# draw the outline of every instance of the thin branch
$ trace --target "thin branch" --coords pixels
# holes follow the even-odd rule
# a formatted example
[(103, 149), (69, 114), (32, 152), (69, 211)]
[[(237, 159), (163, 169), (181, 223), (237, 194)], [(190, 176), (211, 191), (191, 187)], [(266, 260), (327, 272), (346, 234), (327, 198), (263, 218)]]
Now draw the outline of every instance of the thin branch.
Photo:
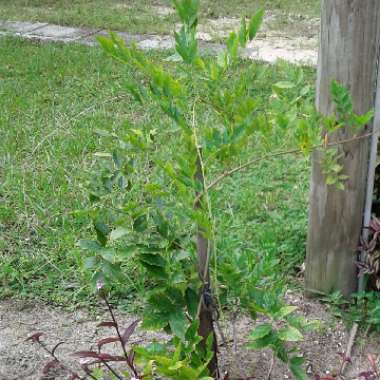
[(348, 343), (344, 356), (341, 368), (339, 374), (340, 377), (342, 378), (348, 362), (349, 362), (348, 359), (350, 359), (352, 354), (352, 350), (354, 345), (356, 336), (358, 331), (358, 323), (354, 323), (354, 324), (351, 330), (349, 339)]
[[(194, 208), (198, 208), (200, 205), (200, 201), (203, 196), (205, 196), (209, 214), (210, 220), (212, 216), (211, 212), (206, 183), (205, 176), (205, 168), (200, 147), (198, 143), (198, 137), (196, 131), (195, 110), (196, 100), (193, 105), (192, 116), (192, 129), (194, 140), (196, 150), (197, 154), (199, 168), (201, 173), (202, 187), (203, 188), (199, 194), (200, 195), (198, 199), (194, 204)], [(210, 242), (208, 240), (207, 245), (207, 252), (206, 261), (204, 267), (200, 269), (200, 275), (203, 286), (210, 286), (208, 277), (209, 271), (210, 252), (211, 246)], [(198, 303), (197, 314), (197, 318), (199, 317), (201, 310), (203, 299), (203, 293)], [(203, 269), (202, 273), (201, 271)]]
[[(226, 178), (229, 177), (235, 173), (243, 170), (263, 160), (268, 159), (275, 157), (287, 155), (292, 154), (299, 154), (303, 152), (301, 149), (297, 148), (298, 149), (294, 149), (272, 153), (267, 154), (256, 158), (249, 161), (243, 164), (225, 172), (220, 175), (213, 181), (208, 185), (207, 185), (205, 190), (209, 191), (209, 190), (213, 188)], [(359, 136), (356, 136), (352, 138), (337, 141), (337, 142), (327, 144), (323, 143), (313, 146), (310, 150), (315, 150), (323, 147), (325, 148), (337, 146), (345, 144), (364, 139), (373, 135), (375, 131)], [(196, 196), (194, 203), (199, 202), (199, 201), (203, 195), (203, 191)]]
[[(67, 371), (73, 375), (78, 376), (79, 380), (85, 380), (84, 378), (78, 375), (78, 373), (77, 373), (72, 370), (67, 366), (56, 356), (54, 351), (51, 351), (50, 351), (44, 343), (38, 340), (37, 342), (43, 349), (46, 352), (58, 363), (61, 368)], [(97, 379), (90, 374), (89, 375), (91, 378), (96, 380)], [(54, 348), (54, 350), (57, 348), (57, 344)], [(63, 343), (64, 342), (60, 342), (59, 344)]]
[(123, 377), (116, 372), (106, 361), (102, 360), (102, 364), (118, 379), (121, 380), (123, 380)]
[(274, 366), (274, 362), (275, 360), (273, 352), (272, 351), (270, 365), (266, 379), (267, 380), (271, 380), (271, 376), (273, 371)]

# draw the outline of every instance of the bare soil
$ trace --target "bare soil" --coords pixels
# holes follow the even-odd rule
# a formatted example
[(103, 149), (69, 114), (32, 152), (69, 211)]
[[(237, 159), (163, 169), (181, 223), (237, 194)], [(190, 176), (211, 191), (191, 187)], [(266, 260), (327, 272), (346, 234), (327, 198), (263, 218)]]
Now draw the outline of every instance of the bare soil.
[[(47, 358), (46, 354), (31, 342), (25, 342), (25, 338), (37, 331), (45, 332), (44, 340), (49, 347), (60, 341), (66, 342), (57, 351), (58, 355), (73, 363), (71, 353), (80, 350), (95, 349), (95, 341), (113, 334), (109, 331), (95, 329), (98, 322), (110, 319), (104, 307), (99, 306), (92, 315), (84, 310), (69, 312), (62, 308), (22, 301), (5, 300), (0, 302), (0, 380), (58, 380), (67, 378), (64, 373), (41, 375), (41, 369)], [(318, 319), (322, 321), (321, 330), (305, 335), (305, 340), (300, 345), (300, 350), (306, 359), (309, 378), (314, 379), (316, 374), (336, 374), (340, 361), (339, 352), (344, 352), (347, 344), (349, 332), (342, 321), (338, 320), (331, 315), (325, 306), (314, 300), (305, 300), (301, 294), (289, 292), (286, 297), (289, 304), (298, 306), (300, 312), (309, 319)], [(220, 364), (223, 370), (229, 370), (233, 377), (250, 376), (259, 380), (267, 379), (271, 358), (270, 351), (255, 352), (244, 347), (249, 333), (256, 323), (247, 317), (242, 317), (237, 320), (235, 327), (238, 346), (235, 353), (231, 343), (228, 351), (224, 346), (220, 346)], [(360, 372), (369, 369), (366, 358), (369, 353), (380, 355), (380, 336), (365, 337), (363, 332), (357, 337), (352, 358), (353, 364), (347, 368), (346, 379), (357, 379)], [(130, 344), (144, 344), (155, 340), (162, 341), (168, 339), (165, 334), (148, 332), (138, 329)], [(285, 365), (275, 360), (271, 380), (292, 378)], [(232, 339), (233, 323), (229, 320), (220, 322), (229, 343)], [(137, 317), (117, 312), (118, 317), (123, 325), (128, 325)]]

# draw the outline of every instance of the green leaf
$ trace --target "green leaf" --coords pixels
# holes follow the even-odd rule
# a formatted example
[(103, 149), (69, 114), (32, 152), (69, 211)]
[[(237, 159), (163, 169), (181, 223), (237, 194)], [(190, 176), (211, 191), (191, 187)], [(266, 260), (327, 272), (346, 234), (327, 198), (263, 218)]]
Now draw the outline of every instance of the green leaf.
[(303, 338), (303, 336), (299, 330), (292, 326), (287, 326), (278, 331), (279, 340), (280, 339), (284, 341), (294, 342), (301, 341)]
[(337, 179), (336, 177), (331, 175), (327, 175), (326, 177), (326, 181), (325, 181), (327, 185), (333, 185), (337, 183)]
[(273, 85), (276, 89), (285, 90), (291, 89), (295, 87), (295, 84), (287, 81), (280, 81)]
[(239, 39), (235, 32), (231, 32), (227, 41), (227, 49), (230, 57), (232, 61), (236, 60), (238, 56), (238, 51)]
[(263, 9), (260, 10), (254, 14), (250, 21), (248, 28), (248, 32), (249, 40), (251, 41), (256, 35), (263, 21), (264, 15), (265, 13)]
[(182, 250), (176, 253), (175, 252), (174, 260), (179, 261), (180, 261), (191, 258), (191, 253), (188, 251)]
[(87, 240), (83, 239), (84, 240), (80, 240), (77, 242), (77, 246), (86, 251), (93, 252), (97, 252), (101, 247), (101, 245), (96, 241), (91, 240)]
[(156, 225), (157, 230), (158, 232), (163, 238), (168, 239), (169, 237), (169, 225), (167, 221), (165, 219), (163, 215), (159, 212), (157, 212), (157, 213), (153, 215), (153, 219)]
[(105, 223), (98, 221), (100, 222), (94, 222), (94, 226), (97, 236), (99, 243), (103, 246), (105, 246), (107, 242), (107, 238), (110, 231), (108, 227)]
[(151, 266), (162, 267), (163, 269), (166, 265), (166, 260), (159, 254), (157, 254), (143, 253), (139, 255), (139, 259), (144, 263), (146, 263), (150, 265)]
[(167, 280), (168, 276), (165, 270), (165, 268), (158, 266), (154, 265), (150, 265), (150, 264), (146, 262), (141, 260), (142, 265), (144, 266), (149, 273), (151, 275), (158, 278), (165, 280)]
[(202, 337), (200, 337), (198, 333), (199, 327), (199, 320), (195, 318), (191, 324), (188, 328), (185, 335), (186, 340), (190, 343), (194, 345), (198, 344), (201, 340), (202, 342)]
[(189, 31), (183, 26), (179, 32), (175, 32), (176, 50), (177, 52), (182, 58), (185, 63), (190, 64), (194, 63), (198, 55), (197, 53), (198, 47), (197, 41), (195, 36), (195, 32), (191, 30)]
[(260, 339), (252, 340), (249, 342), (248, 347), (254, 349), (262, 349), (277, 344), (282, 341), (279, 341), (274, 331), (273, 331), (261, 338)]
[(84, 268), (88, 270), (95, 268), (98, 262), (98, 258), (95, 256), (91, 256), (93, 257), (87, 257), (84, 262)]
[(143, 321), (142, 326), (145, 329), (156, 330), (160, 330), (165, 328), (166, 327), (168, 323), (166, 318), (164, 318), (160, 315), (149, 310), (149, 312), (144, 313)]
[(245, 47), (247, 42), (248, 32), (246, 24), (245, 18), (244, 16), (241, 20), (241, 25), (239, 33), (239, 38), (240, 46), (244, 48)]
[(262, 338), (270, 334), (273, 330), (272, 326), (269, 324), (263, 324), (258, 326), (257, 325), (256, 329), (251, 332), (250, 337), (249, 335), (250, 340), (257, 340)]
[(365, 114), (361, 115), (353, 115), (353, 118), (356, 125), (355, 126), (359, 128), (364, 126), (368, 124), (372, 119), (374, 116), (374, 112), (375, 111), (371, 110)]
[(99, 250), (99, 253), (102, 258), (107, 261), (114, 263), (116, 259), (117, 255), (115, 250), (111, 248), (103, 248)]
[(189, 311), (190, 316), (194, 318), (196, 316), (199, 300), (198, 294), (192, 289), (191, 288), (187, 288), (185, 293), (185, 297), (188, 313)]
[(103, 49), (106, 52), (111, 55), (114, 55), (115, 51), (115, 47), (114, 44), (110, 38), (103, 36), (97, 36), (96, 38)]
[(129, 233), (129, 230), (123, 227), (119, 227), (111, 231), (110, 236), (110, 240), (113, 241), (117, 240), (126, 235)]
[(199, 0), (173, 0), (173, 3), (182, 22), (190, 28), (195, 28), (197, 24), (197, 15), (200, 3)]
[(276, 319), (282, 319), (284, 318), (295, 311), (298, 308), (295, 306), (285, 306), (284, 308), (283, 306), (275, 316)]
[(292, 373), (296, 380), (307, 380), (308, 378), (302, 366), (304, 363), (304, 358), (302, 357), (295, 357), (291, 358), (289, 363), (289, 367)]
[(144, 232), (148, 226), (146, 215), (140, 215), (134, 220), (133, 225), (133, 229), (138, 232)]
[(188, 324), (184, 313), (182, 310), (178, 310), (175, 314), (170, 314), (169, 319), (169, 325), (174, 335), (181, 339), (183, 342), (185, 339), (185, 334), (188, 326), (186, 325)]
[(302, 328), (303, 326), (304, 331), (313, 331), (317, 330), (321, 328), (321, 321), (317, 320), (313, 320), (311, 321), (306, 321), (304, 322)]

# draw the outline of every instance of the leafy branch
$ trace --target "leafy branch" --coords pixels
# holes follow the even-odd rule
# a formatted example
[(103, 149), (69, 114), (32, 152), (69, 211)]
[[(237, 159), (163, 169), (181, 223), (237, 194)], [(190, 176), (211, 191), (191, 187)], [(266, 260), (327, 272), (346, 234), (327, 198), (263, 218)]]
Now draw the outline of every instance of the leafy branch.
[[(213, 180), (210, 184), (206, 185), (207, 192), (216, 186), (225, 179), (231, 176), (236, 173), (248, 168), (256, 164), (261, 161), (270, 159), (276, 157), (288, 155), (293, 154), (303, 154), (305, 150), (298, 148), (267, 154), (257, 158), (250, 160), (245, 163), (227, 171), (218, 176), (215, 180)], [(376, 132), (374, 130), (373, 132), (351, 138), (340, 140), (336, 142), (332, 143), (322, 143), (314, 146), (310, 149), (313, 151), (320, 148), (329, 148), (338, 146), (350, 143), (370, 137)], [(203, 194), (202, 193), (197, 195), (195, 199), (194, 203), (199, 202)]]

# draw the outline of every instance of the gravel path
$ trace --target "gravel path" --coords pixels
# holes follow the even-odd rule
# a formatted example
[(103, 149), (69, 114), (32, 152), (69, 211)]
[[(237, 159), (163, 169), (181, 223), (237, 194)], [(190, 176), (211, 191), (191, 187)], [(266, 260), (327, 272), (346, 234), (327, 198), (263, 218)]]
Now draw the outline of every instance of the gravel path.
[[(266, 31), (260, 35), (242, 51), (242, 56), (250, 59), (273, 63), (280, 59), (294, 63), (315, 66), (317, 61), (317, 42), (315, 22), (314, 23), (313, 32), (307, 36), (288, 37), (276, 31)], [(95, 36), (108, 34), (105, 30), (100, 30), (77, 28), (37, 22), (0, 21), (0, 35), (11, 35), (29, 39), (44, 41), (70, 43), (79, 43), (92, 46), (97, 44)], [(231, 19), (223, 18), (217, 22), (213, 20), (203, 25), (200, 25), (198, 37), (200, 41), (200, 45), (203, 50), (219, 51), (223, 48), (223, 44), (209, 41), (216, 37), (224, 38), (226, 33), (237, 26), (239, 21), (236, 19)], [(173, 49), (175, 43), (173, 37), (164, 35), (134, 35), (122, 32), (118, 33), (128, 44), (135, 40), (141, 49)]]

